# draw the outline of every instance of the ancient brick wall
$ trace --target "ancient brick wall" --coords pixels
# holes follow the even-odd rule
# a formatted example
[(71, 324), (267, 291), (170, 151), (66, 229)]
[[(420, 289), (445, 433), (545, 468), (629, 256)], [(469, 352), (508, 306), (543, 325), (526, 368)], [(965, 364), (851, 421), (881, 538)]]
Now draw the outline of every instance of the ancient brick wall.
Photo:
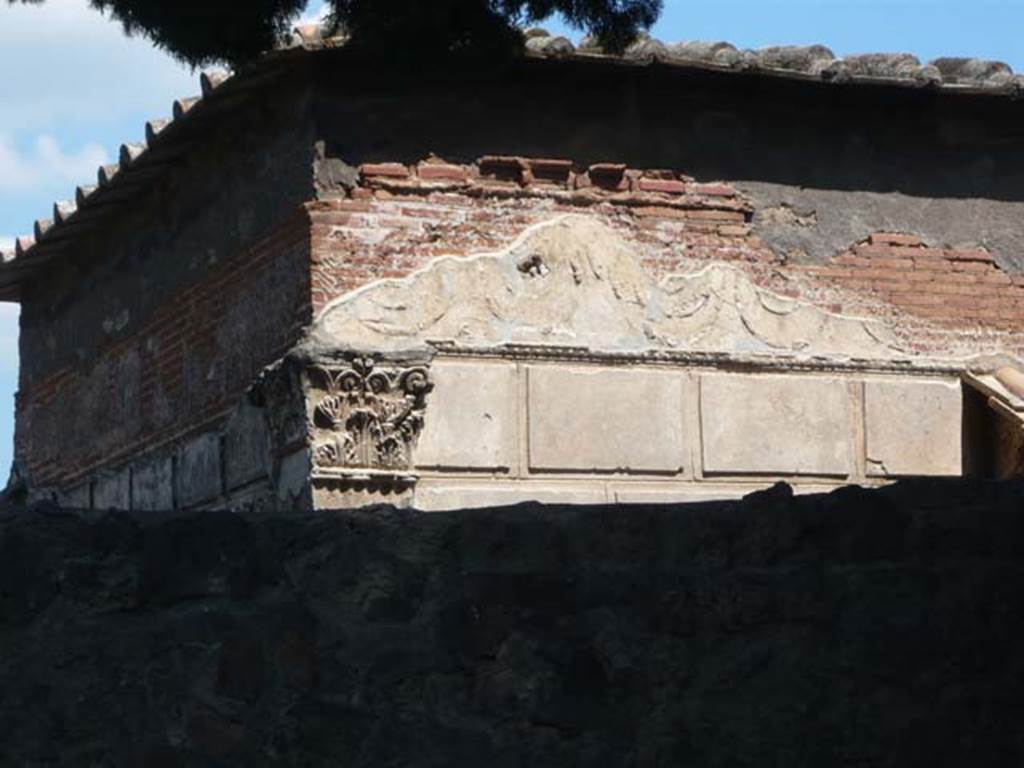
[[(312, 195), (311, 163), (314, 149), (303, 88), (283, 93), (272, 91), (227, 117), (210, 117), (200, 124), (205, 142), (161, 169), (151, 184), (102, 228), (80, 235), (40, 279), (25, 287), (22, 298), (21, 359), (15, 453), (18, 471), (34, 489), (67, 490), (97, 469), (115, 467), (126, 458), (158, 450), (225, 416), (261, 369), (285, 352), (309, 318), (309, 220), (301, 204)], [(79, 503), (88, 495), (87, 484), (76, 491)]]
[(763, 219), (797, 220), (801, 214), (784, 205), (768, 209), (729, 182), (699, 183), (682, 171), (639, 169), (611, 163), (583, 166), (568, 160), (484, 156), (474, 164), (450, 164), (436, 158), (410, 165), (395, 162), (362, 165), (359, 185), (344, 198), (324, 199), (311, 205), (313, 261), (312, 286), (314, 313), (345, 293), (378, 279), (404, 276), (440, 256), (463, 256), (501, 250), (530, 226), (566, 213), (587, 213), (601, 218), (636, 244), (644, 265), (656, 277), (695, 270), (720, 261), (741, 267), (758, 284), (778, 294), (811, 302), (831, 312), (885, 318), (913, 330), (919, 352), (945, 352), (952, 338), (1000, 339), (1007, 350), (1024, 350), (1024, 276), (1004, 270), (984, 247), (947, 247), (930, 245), (914, 233), (875, 232), (819, 263), (795, 262), (760, 237)]
[(808, 266), (798, 271), (851, 296), (851, 308), (860, 308), (858, 301), (871, 297), (918, 318), (925, 318), (944, 328), (966, 330), (979, 327), (1018, 332), (1024, 320), (1024, 275), (1006, 272), (995, 262), (991, 253), (983, 247), (967, 248), (932, 247), (919, 236), (903, 233), (875, 233), (867, 240), (834, 257), (825, 266)]
[(67, 487), (98, 467), (116, 466), (130, 457), (153, 451), (184, 438), (229, 414), (263, 367), (284, 354), (299, 337), (310, 313), (308, 282), (309, 236), (308, 219), (300, 210), (256, 243), (207, 272), (202, 278), (161, 302), (129, 335), (103, 348), (96, 358), (83, 365), (65, 368), (18, 392), (17, 458), (36, 485)]
[(322, 309), (333, 298), (377, 278), (401, 276), (439, 256), (479, 254), (503, 248), (529, 226), (565, 213), (588, 211), (608, 218), (645, 246), (644, 260), (656, 275), (693, 269), (702, 260), (738, 260), (764, 264), (774, 261), (771, 251), (749, 237), (749, 207), (732, 187), (719, 184), (699, 184), (670, 172), (644, 172), (609, 163), (577, 174), (572, 162), (509, 158), (485, 158), (478, 164), (464, 166), (428, 161), (411, 168), (397, 162), (362, 166), (362, 185), (347, 199), (326, 199), (312, 206), (314, 262), (313, 279), (314, 310)]
[[(327, 156), (355, 167), (368, 162), (380, 168), (395, 162), (412, 167), (432, 154), (464, 167), (488, 155), (569, 160), (577, 172), (612, 162), (633, 169), (669, 169), (708, 184), (725, 179), (755, 204), (752, 219), (758, 238), (793, 263), (821, 264), (876, 233), (911, 233), (938, 247), (986, 247), (1002, 267), (1019, 271), (1024, 265), (1024, 239), (1019, 232), (1024, 164), (1013, 148), (1022, 139), (1019, 102), (918, 89), (785, 82), (756, 74), (680, 72), (549, 61), (523, 64), (510, 71), (422, 72), (415, 81), (385, 69), (357, 70), (340, 80), (326, 64), (317, 73), (315, 113)], [(557, 162), (542, 169), (540, 181), (562, 172)]]
[[(441, 352), (433, 367), (435, 390), (427, 399), (423, 437), (408, 468), (417, 472), (416, 488), (402, 500), (422, 510), (467, 507), (527, 498), (588, 503), (638, 499), (723, 498), (782, 477), (806, 491), (846, 483), (880, 483), (904, 476), (959, 475), (972, 465), (975, 446), (964, 438), (960, 373), (983, 358), (1024, 352), (1024, 278), (1003, 268), (985, 247), (940, 245), (911, 232), (878, 231), (846, 244), (826, 260), (766, 242), (761, 234), (775, 226), (815, 228), (818, 215), (747, 193), (739, 182), (697, 180), (681, 171), (547, 158), (485, 156), (472, 163), (451, 163), (435, 156), (415, 163), (383, 162), (361, 165), (356, 184), (312, 203), (314, 337), (321, 348), (401, 351), (429, 344)], [(361, 504), (366, 496), (352, 492), (337, 445), (355, 437), (339, 427), (313, 434), (317, 506)], [(692, 315), (689, 332), (668, 327)], [(310, 391), (311, 406), (332, 393)], [(727, 332), (735, 309), (743, 326)]]

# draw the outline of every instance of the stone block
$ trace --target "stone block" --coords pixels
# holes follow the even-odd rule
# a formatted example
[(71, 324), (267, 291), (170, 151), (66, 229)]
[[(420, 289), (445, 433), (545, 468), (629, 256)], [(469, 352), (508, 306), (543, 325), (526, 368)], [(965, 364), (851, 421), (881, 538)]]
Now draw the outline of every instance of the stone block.
[(281, 458), (277, 484), (278, 498), (282, 501), (292, 501), (307, 492), (310, 486), (312, 470), (312, 459), (308, 450), (302, 450)]
[(865, 418), (867, 474), (873, 477), (916, 476), (958, 476), (962, 474), (962, 392), (959, 382), (925, 381), (876, 381), (865, 382)]
[(265, 415), (265, 410), (245, 403), (236, 410), (225, 431), (224, 446), (225, 479), (228, 490), (234, 490), (269, 476), (271, 463), (271, 438)]
[(747, 474), (845, 476), (853, 471), (852, 441), (852, 406), (848, 383), (840, 379), (805, 376), (781, 376), (733, 374), (706, 374), (700, 379), (700, 408), (704, 472), (711, 474)]
[(85, 482), (71, 488), (58, 494), (57, 501), (60, 506), (65, 509), (83, 510), (87, 510), (91, 508), (92, 498), (92, 487), (90, 482)]
[(608, 501), (606, 490), (601, 483), (542, 484), (518, 482), (498, 483), (486, 486), (464, 485), (454, 482), (434, 484), (421, 480), (415, 491), (412, 507), (422, 511), (437, 511), (469, 509), (512, 505), (533, 500), (545, 504), (602, 504)]
[(119, 471), (111, 473), (103, 473), (95, 479), (93, 491), (93, 508), (97, 510), (111, 510), (128, 511), (131, 506), (131, 472), (127, 467)]
[(528, 388), (529, 464), (531, 470), (576, 472), (595, 471), (627, 471), (639, 473), (679, 473), (684, 467), (684, 447), (681, 374), (670, 372), (597, 368), (590, 370), (573, 370), (544, 366), (530, 367)]
[(179, 505), (183, 508), (188, 508), (216, 500), (221, 494), (222, 479), (221, 472), (221, 443), (219, 433), (206, 433), (183, 445), (179, 454), (177, 480)]
[(739, 488), (735, 486), (709, 487), (696, 484), (687, 484), (672, 488), (633, 487), (627, 485), (619, 486), (612, 489), (612, 499), (615, 503), (630, 504), (650, 504), (693, 503), (722, 500), (738, 499), (755, 489), (749, 487)]
[[(741, 482), (719, 482), (687, 483), (659, 488), (640, 484), (622, 484), (611, 487), (611, 497), (616, 503), (635, 504), (656, 504), (693, 503), (740, 499), (750, 494), (764, 490), (775, 484), (774, 479), (763, 483)], [(801, 483), (791, 485), (794, 495), (828, 493), (845, 484), (845, 481), (838, 480), (831, 483)]]
[(425, 424), (414, 453), (416, 465), (426, 467), (495, 470), (509, 469), (517, 464), (517, 378), (515, 365), (442, 362), (432, 366), (431, 375), (435, 385), (427, 400)]
[(132, 502), (134, 511), (166, 511), (174, 509), (173, 482), (174, 484), (173, 461), (170, 457), (155, 459), (137, 464), (132, 472)]

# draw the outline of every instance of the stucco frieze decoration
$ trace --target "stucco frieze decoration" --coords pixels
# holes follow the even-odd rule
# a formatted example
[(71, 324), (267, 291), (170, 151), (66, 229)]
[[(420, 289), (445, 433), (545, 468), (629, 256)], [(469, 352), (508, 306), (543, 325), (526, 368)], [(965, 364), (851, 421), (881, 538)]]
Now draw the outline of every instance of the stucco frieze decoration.
[[(635, 247), (611, 227), (595, 217), (570, 214), (530, 228), (504, 252), (476, 256), (441, 258), (405, 278), (382, 280), (338, 299), (323, 310), (312, 333), (313, 345), (397, 351), (430, 348), (574, 347), (612, 354), (715, 353), (738, 359), (764, 357), (796, 360), (873, 361), (917, 361), (921, 356), (907, 348), (891, 325), (879, 319), (833, 314), (811, 304), (778, 296), (754, 284), (742, 270), (720, 262), (688, 274), (672, 274), (656, 280), (643, 266)], [(949, 350), (955, 353), (974, 354), (977, 350)]]
[(365, 472), (403, 473), (411, 469), (413, 448), (423, 427), (427, 395), (432, 388), (428, 367), (419, 365), (406, 367), (379, 365), (371, 356), (355, 357), (344, 366), (311, 366), (307, 372), (311, 401), (311, 429), (313, 436), (313, 462), (316, 469), (330, 473)]

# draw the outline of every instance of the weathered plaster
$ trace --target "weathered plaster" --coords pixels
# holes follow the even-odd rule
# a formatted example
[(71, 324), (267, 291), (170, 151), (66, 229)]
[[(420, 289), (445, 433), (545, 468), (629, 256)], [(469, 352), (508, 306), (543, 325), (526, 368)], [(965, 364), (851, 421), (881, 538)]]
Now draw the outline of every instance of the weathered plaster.
[[(525, 65), (508, 78), (493, 72), (424, 76), (413, 86), (388, 71), (366, 71), (357, 78), (334, 79), (326, 70), (317, 76), (315, 116), (326, 154), (350, 164), (365, 162), (415, 162), (432, 152), (454, 162), (470, 162), (484, 155), (567, 158), (581, 165), (612, 161), (636, 168), (669, 168), (703, 181), (730, 181), (750, 193), (759, 208), (769, 210), (787, 202), (800, 212), (817, 212), (818, 224), (795, 232), (764, 226), (765, 239), (781, 252), (793, 250), (793, 258), (820, 262), (874, 231), (915, 232), (936, 243), (983, 245), (991, 249), (1002, 266), (1018, 272), (1024, 269), (1024, 244), (1015, 224), (1024, 214), (1024, 164), (1017, 149), (1023, 137), (1020, 101), (934, 92), (926, 88), (852, 87), (777, 81), (770, 78), (650, 69), (626, 71), (595, 66), (546, 62), (542, 68)], [(754, 222), (767, 223), (765, 213)]]
[(842, 190), (790, 186), (754, 181), (733, 182), (754, 203), (753, 231), (781, 256), (795, 263), (820, 263), (847, 250), (852, 244), (864, 240), (875, 231), (917, 233), (930, 245), (937, 247), (983, 247), (993, 254), (998, 264), (1008, 272), (1024, 272), (1024, 231), (1020, 226), (1022, 207), (1019, 202), (994, 199), (914, 196), (894, 191)]
[[(777, 354), (795, 359), (813, 358), (895, 360), (915, 357), (893, 327), (880, 320), (834, 314), (805, 303), (775, 295), (752, 284), (740, 269), (719, 263), (689, 275), (669, 275), (657, 282), (644, 270), (631, 244), (595, 217), (568, 214), (531, 228), (503, 252), (463, 258), (441, 258), (407, 277), (374, 282), (331, 303), (319, 316), (311, 333), (312, 343), (320, 348), (345, 347), (392, 351), (425, 348), (445, 341), (464, 347), (526, 344), (571, 346), (603, 351), (679, 350), (729, 353), (736, 355)], [(949, 356), (976, 354), (984, 350), (948, 349)]]

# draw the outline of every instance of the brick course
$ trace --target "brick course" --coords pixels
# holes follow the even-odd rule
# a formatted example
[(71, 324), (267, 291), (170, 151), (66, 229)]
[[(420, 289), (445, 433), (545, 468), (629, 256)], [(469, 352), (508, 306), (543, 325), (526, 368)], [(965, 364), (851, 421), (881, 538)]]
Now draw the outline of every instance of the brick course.
[(220, 264), (152, 310), (137, 332), (98, 351), (95, 361), (86, 366), (64, 368), (24, 388), (17, 397), (18, 423), (17, 454), (37, 485), (65, 485), (95, 469), (149, 451), (203, 429), (228, 413), (263, 368), (285, 353), (312, 318), (309, 288), (309, 220), (304, 210), (296, 212), (248, 248)]
[(854, 307), (862, 304), (864, 300), (874, 300), (943, 328), (964, 331), (984, 330), (1010, 332), (1017, 336), (1024, 319), (1024, 281), (1003, 271), (984, 248), (946, 248), (929, 246), (916, 235), (901, 233), (875, 233), (865, 242), (852, 246), (849, 251), (834, 257), (828, 265), (802, 267), (797, 270), (828, 287), (849, 294)]

